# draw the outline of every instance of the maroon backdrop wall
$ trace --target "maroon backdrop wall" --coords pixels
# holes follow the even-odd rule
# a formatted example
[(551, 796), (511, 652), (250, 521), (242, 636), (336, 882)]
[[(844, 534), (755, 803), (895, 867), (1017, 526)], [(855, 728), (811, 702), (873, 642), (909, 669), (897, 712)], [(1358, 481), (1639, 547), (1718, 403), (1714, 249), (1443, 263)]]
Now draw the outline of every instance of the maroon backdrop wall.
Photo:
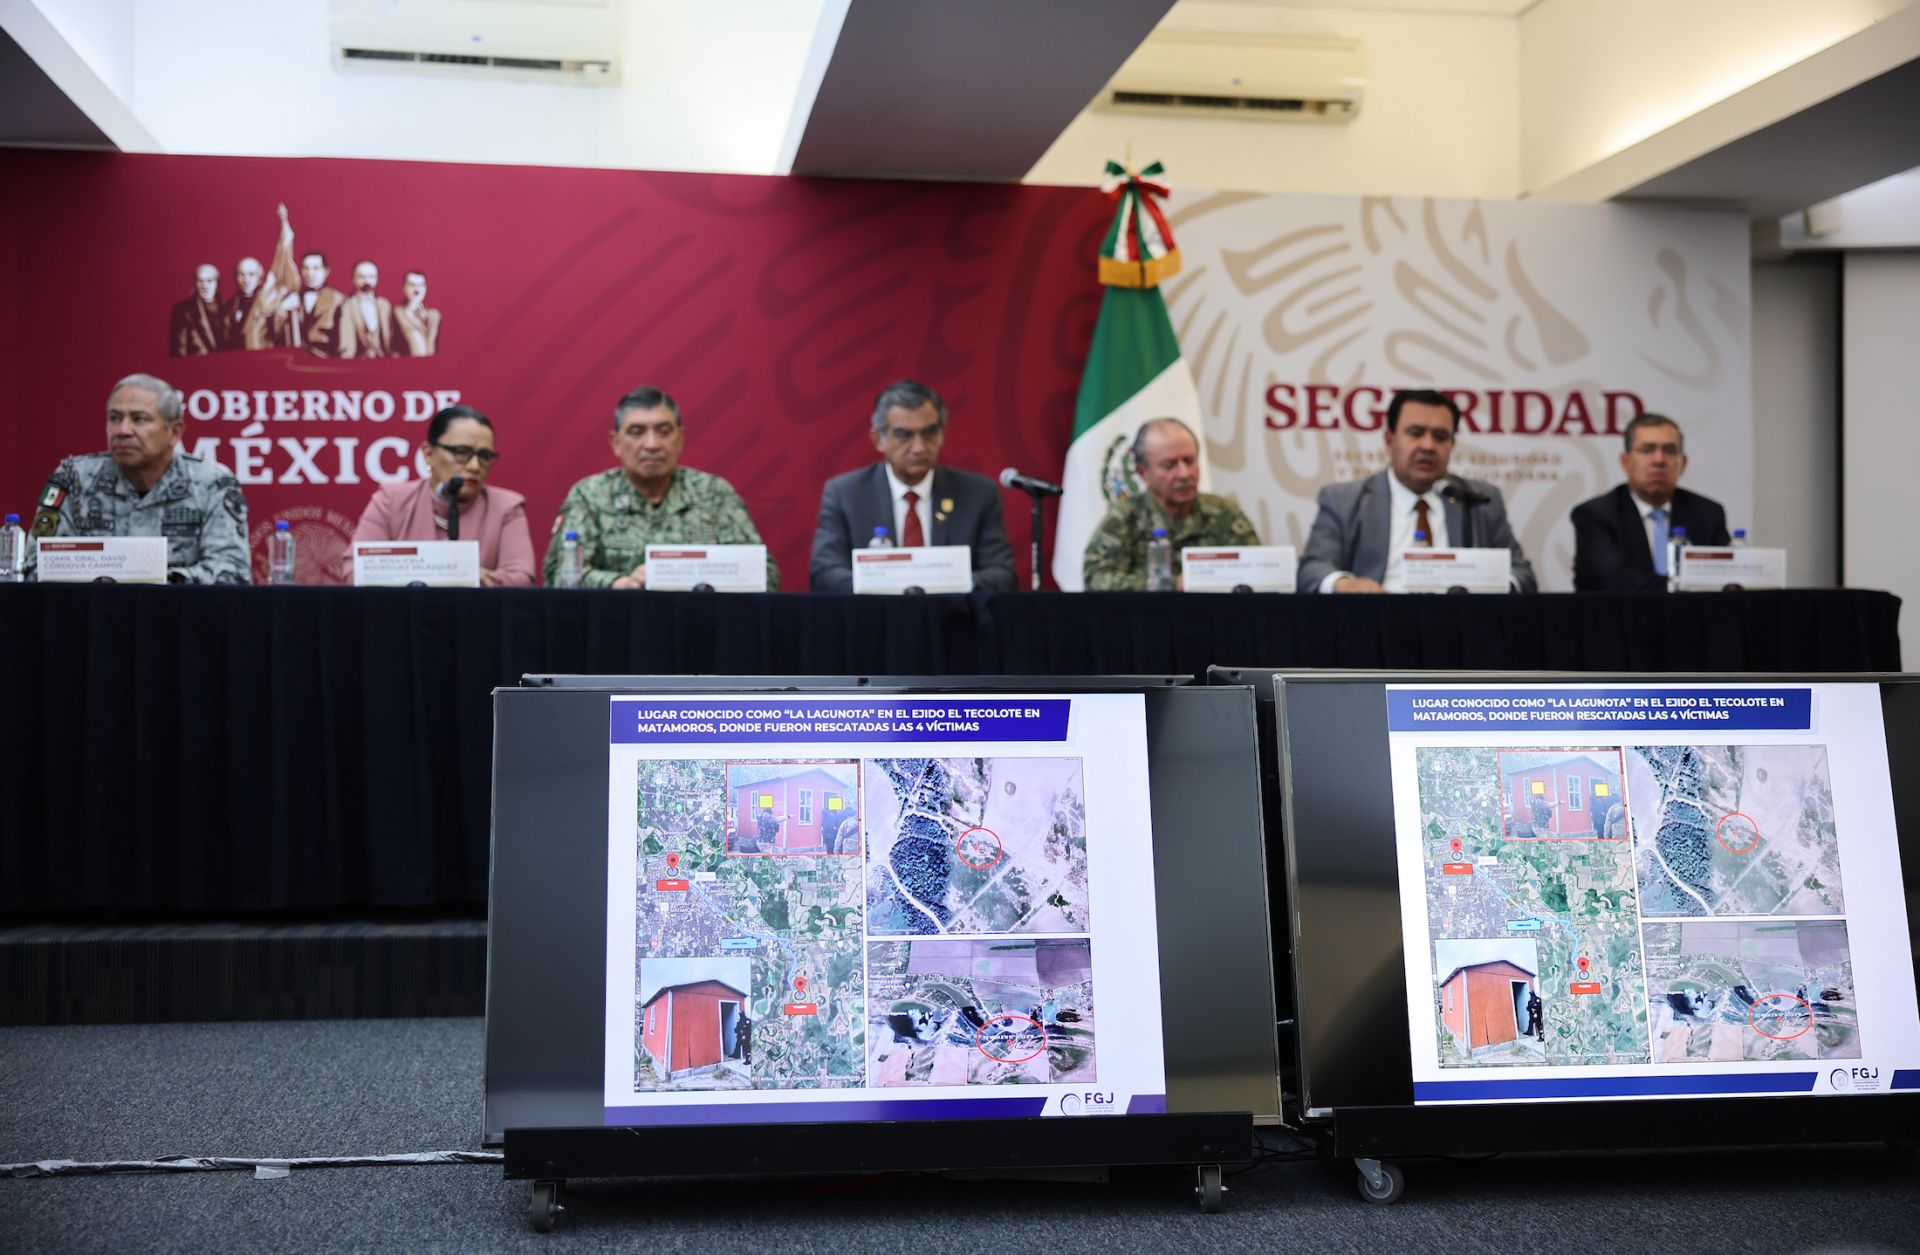
[[(0, 377), (0, 504), (24, 514), (60, 456), (104, 449), (104, 403), (112, 381), (135, 370), (161, 375), (190, 397), (185, 446), (209, 451), (244, 480), (256, 542), (274, 518), (290, 518), (305, 539), (301, 580), (322, 581), (381, 474), (408, 476), (435, 394), (453, 392), (492, 415), (503, 454), (492, 481), (526, 494), (538, 548), (569, 484), (613, 464), (607, 442), (613, 400), (643, 381), (668, 389), (684, 407), (687, 464), (726, 475), (742, 493), (792, 588), (802, 587), (821, 482), (874, 459), (864, 434), (874, 393), (897, 376), (915, 376), (940, 390), (953, 412), (943, 462), (991, 475), (1007, 464), (1051, 476), (1064, 461), (1078, 379), (1100, 299), (1092, 259), (1109, 209), (1095, 193), (1076, 189), (715, 176), (359, 161), (198, 158), (0, 151), (0, 339), (10, 359)], [(404, 271), (422, 269), (443, 322), (435, 357), (338, 361), (284, 348), (170, 357), (169, 310), (190, 295), (197, 264), (216, 265), (224, 299), (243, 255), (271, 266), (281, 202), (288, 206), (296, 251), (324, 250), (333, 287), (348, 292), (357, 259), (380, 266), (379, 293), (399, 302)], [(1009, 528), (1025, 578), (1026, 501), (1008, 494)]]

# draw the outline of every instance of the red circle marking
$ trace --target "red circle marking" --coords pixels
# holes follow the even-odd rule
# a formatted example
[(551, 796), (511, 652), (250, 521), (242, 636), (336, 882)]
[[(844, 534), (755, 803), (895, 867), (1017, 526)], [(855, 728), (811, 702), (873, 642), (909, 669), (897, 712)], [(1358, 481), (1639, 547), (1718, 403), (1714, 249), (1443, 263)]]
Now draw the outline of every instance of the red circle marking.
[[(1047, 1049), (1049, 1043), (1045, 1027), (1030, 1017), (1014, 1014), (1002, 1014), (986, 1020), (976, 1031), (976, 1048), (989, 1058), (996, 1061), (1016, 1064), (1028, 1061), (1036, 1057)], [(1000, 1020), (1020, 1020), (1031, 1024), (1040, 1031), (1042, 1039), (1040, 1046), (1029, 1055), (1016, 1058), (1006, 1058), (992, 1055), (983, 1044), (982, 1038), (986, 1027)]]
[[(1807, 1001), (1793, 994), (1781, 992), (1761, 996), (1749, 1009), (1749, 1025), (1757, 1032), (1774, 1040), (1789, 1041), (1795, 1039), (1809, 1031), (1812, 1027), (1811, 1008)], [(1759, 1026), (1754, 1019), (1754, 1013), (1760, 1009), (1761, 1004), (1776, 999), (1787, 999), (1799, 1003), (1807, 1012), (1807, 1024), (1796, 1032), (1785, 1035), (1771, 1033)]]
[[(1739, 812), (1729, 812), (1717, 822), (1715, 835), (1720, 844), (1731, 853), (1742, 854), (1749, 852), (1758, 845), (1759, 837), (1758, 826), (1749, 816)], [(1751, 834), (1751, 839), (1746, 845), (1736, 848), (1728, 843), (1723, 834), (1726, 823), (1733, 819), (1738, 819), (1745, 822)]]
[(807, 977), (803, 976), (796, 976), (794, 979), (794, 985), (796, 992), (805, 992), (807, 985)]
[[(985, 827), (973, 827), (963, 831), (955, 841), (955, 854), (965, 865), (976, 870), (988, 870), (997, 864), (1004, 855), (1004, 846), (997, 834)], [(985, 863), (976, 863), (967, 858), (966, 854), (961, 851), (961, 845), (972, 833), (985, 833), (994, 840), (996, 847), (993, 857)]]

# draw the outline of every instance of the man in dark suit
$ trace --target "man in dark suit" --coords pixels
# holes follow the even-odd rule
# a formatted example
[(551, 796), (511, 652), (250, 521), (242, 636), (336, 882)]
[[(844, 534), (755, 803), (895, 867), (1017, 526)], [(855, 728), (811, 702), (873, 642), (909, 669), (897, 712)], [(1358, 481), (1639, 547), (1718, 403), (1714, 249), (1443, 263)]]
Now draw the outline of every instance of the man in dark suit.
[(1379, 593), (1404, 591), (1404, 552), (1417, 546), (1507, 548), (1511, 556), (1510, 578), (1515, 591), (1534, 592), (1535, 576), (1509, 523), (1501, 494), (1496, 486), (1447, 474), (1459, 422), (1458, 405), (1443, 392), (1424, 390), (1396, 392), (1389, 405), (1385, 436), (1390, 466), (1365, 479), (1331, 484), (1319, 493), (1318, 511), (1302, 553), (1297, 575), (1297, 592)]
[(1667, 542), (1673, 528), (1684, 528), (1689, 543), (1717, 546), (1729, 543), (1724, 510), (1719, 503), (1676, 486), (1687, 464), (1683, 434), (1672, 418), (1647, 412), (1630, 421), (1625, 433), (1625, 450), (1619, 459), (1628, 482), (1577, 506), (1571, 516), (1576, 538), (1574, 581), (1576, 591), (1665, 591), (1667, 576)]
[(220, 330), (221, 304), (217, 297), (219, 278), (217, 268), (204, 262), (195, 269), (194, 294), (173, 306), (170, 323), (170, 355), (176, 357), (207, 355), (222, 349)]
[(882, 390), (873, 410), (870, 435), (883, 460), (873, 465), (834, 477), (824, 486), (810, 563), (810, 585), (814, 591), (852, 591), (851, 549), (866, 547), (880, 527), (901, 547), (967, 544), (970, 548), (974, 587), (1007, 592), (1016, 586), (1012, 550), (1006, 534), (999, 486), (985, 477), (936, 465), (947, 419), (947, 408), (934, 391), (922, 383), (902, 379)]

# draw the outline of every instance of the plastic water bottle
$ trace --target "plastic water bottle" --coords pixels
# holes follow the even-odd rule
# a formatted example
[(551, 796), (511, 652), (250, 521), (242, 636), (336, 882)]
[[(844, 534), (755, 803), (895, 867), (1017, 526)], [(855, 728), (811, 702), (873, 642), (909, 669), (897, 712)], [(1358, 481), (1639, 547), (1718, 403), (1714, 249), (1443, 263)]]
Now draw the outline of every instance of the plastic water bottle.
[(582, 581), (582, 557), (577, 529), (563, 532), (561, 558), (556, 575), (556, 586), (563, 588), (579, 588)]
[(890, 528), (884, 525), (875, 527), (871, 538), (866, 546), (871, 549), (882, 549), (896, 547), (890, 533)]
[(276, 520), (273, 531), (268, 538), (268, 582), (272, 585), (291, 585), (295, 583), (295, 539), (286, 520)]
[(0, 527), (0, 583), (15, 583), (23, 581), (23, 574), (26, 537), (20, 525), (18, 514), (9, 513), (4, 516), (4, 525)]
[(1165, 528), (1155, 527), (1147, 551), (1147, 590), (1153, 592), (1174, 591), (1174, 580), (1172, 565), (1172, 547)]
[(1746, 530), (1742, 528), (1735, 528), (1732, 533), (1731, 548), (1747, 548), (1749, 543)]
[(1680, 591), (1681, 553), (1687, 542), (1687, 534), (1685, 528), (1676, 526), (1671, 528), (1667, 548), (1667, 578), (1669, 591)]

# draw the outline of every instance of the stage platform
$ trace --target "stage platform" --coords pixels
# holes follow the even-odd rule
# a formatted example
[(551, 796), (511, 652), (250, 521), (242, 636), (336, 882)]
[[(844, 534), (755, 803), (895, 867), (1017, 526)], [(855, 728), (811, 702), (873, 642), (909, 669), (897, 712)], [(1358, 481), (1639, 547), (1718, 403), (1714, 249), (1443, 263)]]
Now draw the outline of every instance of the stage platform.
[[(1292, 1161), (1269, 1163), (1230, 1181), (1226, 1211), (1207, 1217), (1193, 1208), (1187, 1178), (1176, 1172), (1137, 1172), (1108, 1184), (959, 1181), (929, 1176), (844, 1180), (573, 1183), (560, 1230), (543, 1238), (527, 1228), (527, 1189), (491, 1165), (300, 1169), (277, 1181), (235, 1171), (0, 1180), (0, 1229), (10, 1250), (78, 1252), (421, 1250), (892, 1251), (960, 1243), (969, 1250), (1256, 1250), (1606, 1253), (1662, 1248), (1772, 1252), (1909, 1251), (1920, 1226), (1920, 1160), (1873, 1147), (1797, 1147), (1684, 1154), (1504, 1157), (1496, 1160), (1409, 1162), (1406, 1200), (1386, 1208), (1359, 1201), (1351, 1168)], [(144, 1159), (173, 1154), (274, 1158), (480, 1148), (482, 1020), (479, 1018), (0, 1028), (0, 1161)]]

